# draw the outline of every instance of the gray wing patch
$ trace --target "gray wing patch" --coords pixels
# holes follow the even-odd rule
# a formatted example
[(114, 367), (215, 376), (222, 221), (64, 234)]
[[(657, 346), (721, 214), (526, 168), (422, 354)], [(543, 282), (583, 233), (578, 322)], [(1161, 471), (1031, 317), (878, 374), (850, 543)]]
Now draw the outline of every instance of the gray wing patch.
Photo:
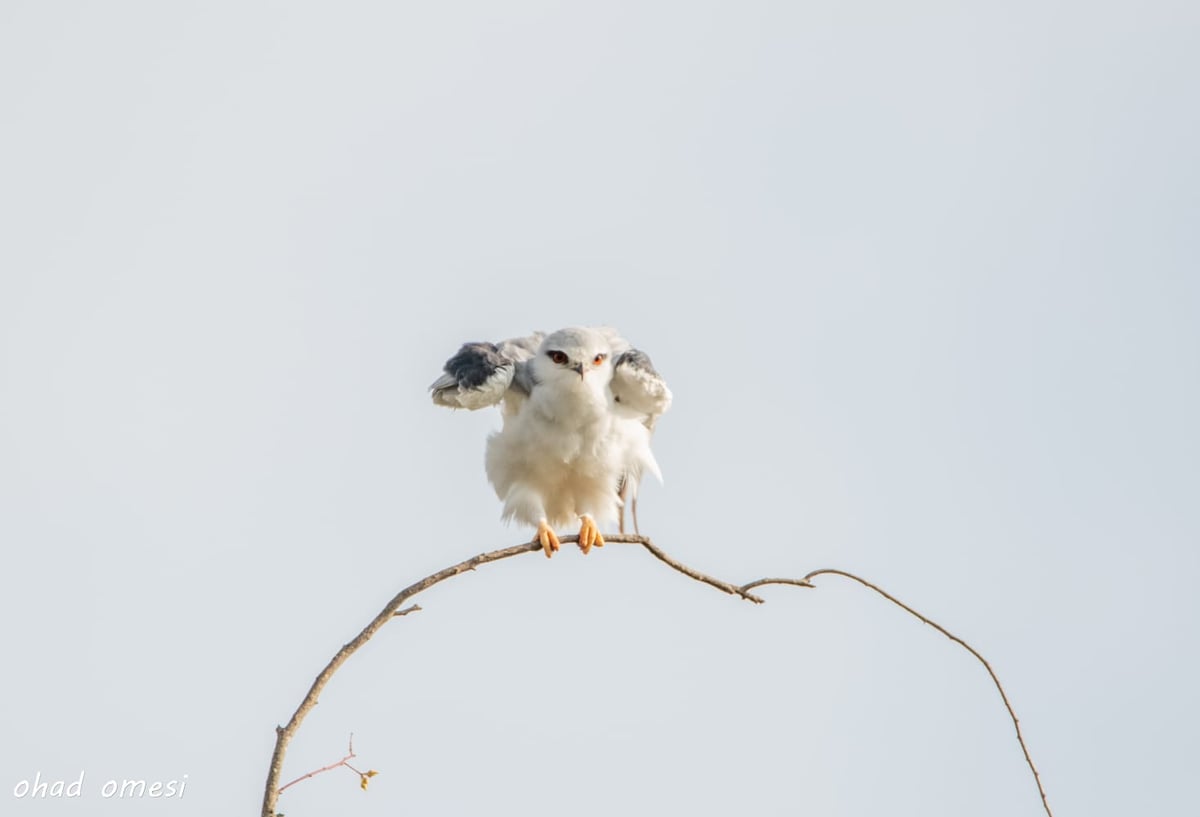
[(611, 387), (615, 400), (630, 410), (645, 416), (646, 424), (651, 428), (658, 416), (666, 412), (672, 402), (672, 395), (664, 380), (654, 367), (648, 355), (639, 350), (631, 348), (619, 354), (614, 364), (614, 372)]
[(434, 403), (453, 408), (477, 409), (493, 405), (500, 401), (512, 382), (516, 363), (513, 359), (503, 353), (496, 344), (486, 343), (465, 343), (457, 353), (446, 362), (443, 374), (430, 387)]
[(515, 361), (524, 361), (535, 355), (546, 334), (534, 331), (530, 336), (526, 337), (509, 339), (501, 342), (498, 346), (500, 353)]
[(473, 410), (498, 404), (510, 389), (527, 396), (535, 383), (525, 363), (535, 355), (544, 336), (543, 332), (534, 332), (529, 336), (504, 340), (497, 344), (486, 342), (465, 343), (457, 353), (446, 362), (443, 375), (430, 386), (434, 403), (443, 406)]
[(511, 385), (512, 390), (526, 397), (530, 395), (536, 383), (530, 367), (527, 362), (535, 356), (545, 336), (543, 332), (535, 332), (528, 337), (509, 339), (498, 345), (501, 353), (515, 361), (515, 370)]
[(511, 387), (514, 391), (518, 391), (525, 396), (529, 396), (538, 382), (534, 377), (532, 370), (527, 361), (521, 361), (516, 364), (515, 371)]
[(614, 365), (614, 369), (623, 366), (628, 366), (630, 369), (645, 372), (655, 377), (661, 378), (652, 363), (648, 355), (640, 350), (631, 347), (619, 355)]

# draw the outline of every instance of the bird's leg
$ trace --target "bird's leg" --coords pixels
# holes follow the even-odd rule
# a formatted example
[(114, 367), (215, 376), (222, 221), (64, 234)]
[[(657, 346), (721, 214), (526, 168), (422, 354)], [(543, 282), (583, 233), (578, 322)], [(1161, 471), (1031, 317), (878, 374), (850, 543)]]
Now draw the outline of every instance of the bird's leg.
[(640, 530), (638, 525), (637, 512), (637, 497), (635, 493), (632, 499), (631, 514), (634, 526), (635, 534), (640, 535)]
[(547, 558), (551, 558), (552, 554), (560, 549), (560, 541), (552, 528), (548, 524), (546, 519), (540, 519), (538, 525), (538, 529), (533, 541), (540, 543)]
[(585, 555), (589, 553), (592, 547), (603, 547), (605, 543), (593, 518), (588, 514), (580, 515), (581, 525), (578, 544), (581, 550)]
[(618, 491), (620, 513), (619, 520), (619, 534), (625, 534), (625, 509), (629, 487), (629, 483), (627, 479), (623, 477), (620, 483)]

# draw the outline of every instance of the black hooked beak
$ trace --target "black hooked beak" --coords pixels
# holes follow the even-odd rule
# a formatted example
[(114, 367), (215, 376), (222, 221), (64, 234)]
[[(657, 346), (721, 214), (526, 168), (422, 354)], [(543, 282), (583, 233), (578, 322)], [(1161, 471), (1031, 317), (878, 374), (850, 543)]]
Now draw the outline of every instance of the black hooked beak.
[(577, 372), (580, 376), (582, 378), (584, 374), (583, 368), (583, 364), (580, 363), (570, 367), (572, 370)]

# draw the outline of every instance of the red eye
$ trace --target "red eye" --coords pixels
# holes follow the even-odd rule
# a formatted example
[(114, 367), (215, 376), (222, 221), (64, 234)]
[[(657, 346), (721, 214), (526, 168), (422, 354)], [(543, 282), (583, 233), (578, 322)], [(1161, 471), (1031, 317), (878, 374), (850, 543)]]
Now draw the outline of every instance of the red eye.
[(602, 364), (606, 356), (602, 353), (596, 355), (593, 360), (593, 365), (598, 366)]
[(555, 364), (562, 365), (566, 364), (568, 361), (568, 357), (563, 351), (551, 351), (547, 354)]

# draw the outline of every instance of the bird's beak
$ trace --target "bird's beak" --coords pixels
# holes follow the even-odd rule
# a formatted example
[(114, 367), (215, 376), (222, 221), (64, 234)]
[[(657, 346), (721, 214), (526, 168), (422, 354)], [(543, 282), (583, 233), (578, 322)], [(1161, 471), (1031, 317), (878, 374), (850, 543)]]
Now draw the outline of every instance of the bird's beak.
[(573, 371), (575, 371), (579, 374), (581, 378), (584, 376), (583, 364), (579, 363), (572, 367), (571, 367)]

